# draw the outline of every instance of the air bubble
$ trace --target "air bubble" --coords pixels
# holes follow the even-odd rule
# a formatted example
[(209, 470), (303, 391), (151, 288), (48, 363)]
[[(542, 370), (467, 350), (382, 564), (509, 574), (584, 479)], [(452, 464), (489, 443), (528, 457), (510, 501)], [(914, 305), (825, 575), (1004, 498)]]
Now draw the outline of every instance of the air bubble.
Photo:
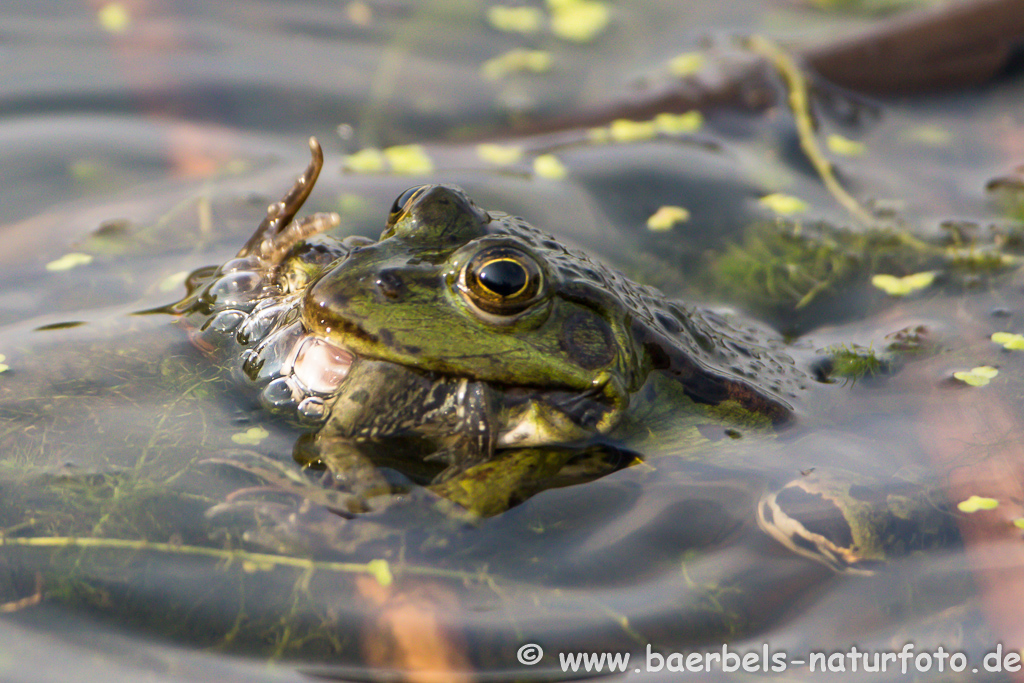
[(291, 373), (294, 360), (298, 349), (298, 345), (304, 333), (302, 325), (297, 323), (286, 327), (278, 329), (268, 336), (256, 349), (258, 360), (253, 362), (253, 367), (258, 367), (258, 375), (248, 372), (253, 381), (258, 381), (285, 376)]
[(294, 404), (297, 398), (294, 394), (298, 393), (287, 378), (278, 378), (269, 383), (264, 389), (260, 396), (261, 402), (267, 407), (271, 409), (280, 409)]
[(283, 304), (264, 305), (262, 301), (238, 330), (236, 339), (239, 344), (246, 345), (259, 343), (280, 323), (283, 316), (288, 311), (289, 305)]
[(247, 349), (240, 355), (240, 364), (233, 369), (233, 373), (236, 381), (245, 382), (257, 383), (259, 379), (259, 373), (262, 363), (257, 353), (251, 349)]
[(317, 397), (308, 397), (299, 403), (297, 410), (301, 417), (308, 420), (320, 422), (326, 418), (326, 406), (323, 400)]
[(211, 285), (206, 294), (218, 308), (227, 308), (252, 304), (260, 295), (261, 286), (264, 277), (258, 273), (249, 271), (238, 271), (224, 276)]
[(228, 333), (235, 329), (247, 316), (243, 311), (229, 309), (219, 312), (207, 322), (204, 328), (214, 331), (224, 333)]
[(221, 274), (227, 274), (242, 271), (256, 271), (259, 267), (259, 261), (254, 257), (245, 257), (230, 260), (221, 266), (219, 270)]

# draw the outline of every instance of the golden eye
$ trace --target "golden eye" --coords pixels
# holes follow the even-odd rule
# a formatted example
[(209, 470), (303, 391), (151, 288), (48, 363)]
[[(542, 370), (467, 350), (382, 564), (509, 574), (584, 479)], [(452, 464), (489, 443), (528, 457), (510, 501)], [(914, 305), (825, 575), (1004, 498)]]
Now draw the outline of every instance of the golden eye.
[(400, 216), (406, 209), (411, 200), (423, 190), (428, 185), (422, 185), (409, 188), (397, 197), (390, 210), (389, 223)]
[(489, 313), (508, 315), (519, 313), (536, 302), (543, 283), (542, 271), (536, 261), (528, 254), (512, 247), (498, 246), (483, 250), (466, 264), (460, 278), (460, 288), (473, 304)]

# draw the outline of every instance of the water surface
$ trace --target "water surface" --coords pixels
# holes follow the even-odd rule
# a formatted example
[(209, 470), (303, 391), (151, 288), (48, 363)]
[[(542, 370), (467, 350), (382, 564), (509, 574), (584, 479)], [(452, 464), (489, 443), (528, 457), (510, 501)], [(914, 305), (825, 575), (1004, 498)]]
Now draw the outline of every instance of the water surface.
[[(1005, 576), (1019, 572), (1017, 548), (992, 539), (992, 556), (943, 547), (896, 561), (873, 576), (840, 575), (785, 550), (758, 530), (753, 511), (763, 490), (814, 468), (844, 468), (872, 477), (948, 478), (950, 502), (990, 492), (985, 461), (1012, 461), (1019, 439), (1010, 404), (1021, 394), (1019, 360), (988, 340), (994, 331), (1018, 332), (1020, 279), (1011, 266), (996, 270), (923, 258), (910, 263), (940, 272), (936, 285), (903, 299), (886, 295), (869, 279), (907, 262), (855, 244), (835, 249), (845, 270), (797, 307), (814, 285), (781, 283), (770, 297), (722, 274), (745, 255), (786, 271), (754, 247), (785, 226), (798, 234), (865, 229), (839, 205), (801, 152), (788, 109), (713, 110), (694, 132), (615, 144), (528, 138), (526, 159), (503, 169), (477, 158), (472, 140), (503, 135), (525, 119), (565, 115), (667, 76), (668, 60), (713, 41), (761, 32), (797, 46), (820, 43), (869, 20), (787, 3), (612, 2), (610, 25), (590, 43), (498, 31), (488, 25), (484, 2), (274, 3), (123, 3), (127, 24), (108, 4), (9, 2), (0, 23), (0, 241), (0, 352), (7, 370), (0, 374), (0, 526), (8, 537), (39, 541), (0, 550), (0, 599), (11, 613), (0, 622), (4, 679), (306, 680), (309, 673), (363, 680), (412, 666), (417, 655), (483, 681), (558, 677), (558, 652), (684, 652), (719, 650), (785, 652), (793, 660), (813, 651), (932, 649), (962, 650), (976, 664), (999, 643), (1013, 644), (997, 604), (1013, 581), (994, 579), (984, 562), (1001, 557)], [(883, 349), (900, 329), (927, 327), (932, 351), (891, 376), (807, 386), (793, 401), (797, 420), (780, 433), (751, 431), (735, 442), (678, 415), (659, 415), (660, 434), (637, 432), (619, 446), (647, 461), (587, 484), (547, 490), (504, 514), (474, 524), (458, 523), (423, 502), (352, 522), (313, 510), (288, 537), (288, 514), (210, 518), (205, 511), (254, 481), (241, 472), (202, 461), (246, 448), (289, 464), (298, 430), (271, 418), (219, 376), (166, 315), (135, 315), (181, 297), (185, 272), (229, 259), (305, 163), (309, 134), (323, 141), (328, 161), (308, 210), (339, 210), (342, 234), (378, 235), (394, 196), (423, 181), (459, 183), (481, 206), (513, 212), (678, 298), (742, 312), (792, 340), (787, 352), (806, 370), (832, 344)], [(821, 143), (832, 133), (864, 145), (856, 156), (832, 153), (843, 186), (896, 230), (975, 253), (996, 242), (1010, 255), (1021, 230), (1020, 211), (984, 189), (990, 179), (1010, 173), (1020, 159), (1022, 80), (1011, 75), (974, 90), (877, 101), (823, 86), (815, 105)], [(359, 149), (426, 142), (435, 169), (411, 174), (344, 172), (341, 158)], [(480, 64), (517, 47), (546, 50), (554, 61), (550, 73), (485, 80)], [(242, 535), (276, 523), (285, 529), (281, 561), (229, 551), (276, 552)], [(646, 219), (663, 204), (687, 207), (691, 218), (662, 233), (648, 229)], [(799, 197), (808, 208), (794, 217), (780, 217), (758, 200), (773, 192)], [(986, 388), (958, 386), (952, 372), (992, 365), (1001, 372)], [(568, 170), (562, 180), (535, 176), (532, 157), (550, 151)], [(533, 669), (519, 664), (515, 653), (525, 643), (539, 643), (548, 655)], [(124, 539), (86, 548), (67, 539)], [(815, 678), (798, 665), (784, 675)], [(847, 672), (871, 681), (899, 677)], [(266, 436), (245, 441), (254, 426)]]

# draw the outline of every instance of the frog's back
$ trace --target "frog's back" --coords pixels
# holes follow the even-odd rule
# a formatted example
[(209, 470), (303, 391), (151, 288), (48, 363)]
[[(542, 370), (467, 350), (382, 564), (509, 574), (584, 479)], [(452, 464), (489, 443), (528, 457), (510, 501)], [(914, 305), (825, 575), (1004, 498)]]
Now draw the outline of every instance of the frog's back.
[(512, 235), (541, 253), (560, 281), (561, 297), (593, 303), (605, 311), (617, 311), (626, 318), (638, 354), (649, 357), (650, 369), (665, 371), (683, 383), (696, 399), (713, 404), (732, 398), (779, 421), (789, 415), (788, 400), (796, 397), (805, 386), (806, 377), (784, 351), (784, 343), (775, 333), (730, 314), (669, 300), (658, 289), (638, 283), (580, 251), (567, 247), (554, 237), (536, 228), (520, 217), (490, 210), (489, 232)]

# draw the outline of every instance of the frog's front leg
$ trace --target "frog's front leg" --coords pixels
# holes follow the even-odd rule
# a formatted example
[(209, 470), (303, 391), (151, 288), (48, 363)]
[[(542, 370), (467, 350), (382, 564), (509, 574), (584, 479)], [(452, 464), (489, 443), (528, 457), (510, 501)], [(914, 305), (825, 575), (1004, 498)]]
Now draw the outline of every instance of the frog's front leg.
[(432, 392), (432, 409), (424, 413), (422, 431), (434, 438), (438, 450), (427, 456), (428, 460), (442, 462), (449, 465), (434, 481), (444, 481), (476, 465), (490, 461), (494, 456), (497, 436), (495, 424), (497, 417), (496, 399), (493, 391), (486, 383), (461, 380), (435, 385)]
[(321, 486), (338, 492), (342, 491), (364, 502), (364, 508), (369, 510), (369, 500), (392, 493), (392, 488), (370, 455), (375, 444), (371, 442), (360, 442), (335, 434), (321, 432), (303, 435), (296, 443), (293, 452), (294, 460), (308, 466), (321, 467), (324, 471), (320, 481)]
[(942, 483), (894, 476), (890, 479), (874, 479), (854, 473), (837, 470), (813, 469), (788, 482), (779, 489), (767, 491), (758, 503), (758, 525), (767, 533), (793, 552), (826, 565), (839, 573), (870, 574), (887, 561), (936, 548), (949, 548), (961, 543), (956, 514), (944, 496)]
[(499, 514), (528, 498), (542, 487), (543, 482), (556, 474), (573, 455), (570, 449), (550, 449), (528, 448), (506, 451), (491, 461), (480, 463), (454, 473), (429, 487), (434, 493), (455, 503), (478, 516), (487, 517)]
[[(387, 503), (382, 502), (392, 491), (392, 486), (382, 474), (370, 455), (379, 444), (355, 441), (338, 436), (319, 433), (307, 433), (297, 439), (292, 458), (305, 469), (298, 469), (294, 463), (284, 463), (265, 455), (251, 451), (232, 451), (223, 455), (206, 459), (203, 463), (223, 465), (252, 475), (262, 483), (257, 486), (244, 488), (234, 492), (229, 496), (222, 511), (234, 503), (271, 493), (292, 495), (346, 517), (372, 511)], [(319, 476), (309, 477), (309, 468), (320, 470)]]

